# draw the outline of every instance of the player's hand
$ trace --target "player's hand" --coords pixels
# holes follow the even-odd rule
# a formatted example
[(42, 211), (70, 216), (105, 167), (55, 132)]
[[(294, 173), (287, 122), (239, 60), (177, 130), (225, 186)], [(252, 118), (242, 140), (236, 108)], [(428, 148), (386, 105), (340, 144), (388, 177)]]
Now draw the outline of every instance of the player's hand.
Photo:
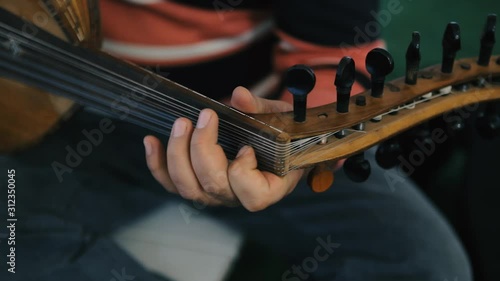
[[(174, 124), (166, 151), (160, 140), (152, 135), (144, 138), (147, 164), (152, 174), (159, 183), (170, 192), (177, 193), (185, 199), (198, 201), (204, 204), (233, 206), (241, 204), (249, 211), (259, 211), (279, 201), (293, 190), (303, 174), (302, 170), (292, 171), (284, 177), (280, 177), (271, 173), (258, 170), (254, 150), (248, 146), (243, 147), (232, 162), (228, 160), (222, 148), (218, 143), (218, 118), (216, 113), (208, 108), (202, 111), (195, 126), (187, 118), (178, 118)], [(292, 106), (288, 103), (281, 101), (268, 100), (253, 96), (246, 88), (238, 87), (234, 91), (230, 102), (232, 106), (244, 112), (251, 113), (267, 113), (288, 111), (292, 110)]]

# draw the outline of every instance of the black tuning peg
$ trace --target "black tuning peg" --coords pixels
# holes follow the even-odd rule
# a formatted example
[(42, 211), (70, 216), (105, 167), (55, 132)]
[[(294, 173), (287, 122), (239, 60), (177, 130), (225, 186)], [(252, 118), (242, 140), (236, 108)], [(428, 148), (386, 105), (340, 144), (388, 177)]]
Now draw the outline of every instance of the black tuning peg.
[(401, 147), (399, 143), (396, 139), (391, 139), (381, 144), (380, 144), (376, 152), (375, 158), (378, 165), (385, 169), (389, 169), (399, 164), (399, 158), (403, 152)]
[(466, 132), (465, 127), (466, 129), (466, 123), (464, 119), (461, 115), (462, 114), (454, 113), (453, 112), (448, 114), (444, 118), (446, 123), (446, 127), (447, 133), (451, 136), (458, 136), (462, 135)]
[(496, 21), (497, 17), (496, 14), (491, 14), (487, 16), (487, 20), (481, 40), (480, 53), (477, 63), (482, 66), (488, 66), (492, 53), (495, 42), (495, 37)]
[(366, 59), (366, 66), (367, 70), (371, 75), (371, 95), (374, 97), (381, 97), (383, 94), (384, 85), (385, 81), (385, 77), (393, 71), (394, 67), (394, 62), (392, 57), (390, 53), (383, 49), (379, 48), (375, 48), (368, 53)]
[(480, 113), (476, 121), (477, 130), (480, 136), (487, 139), (492, 139), (496, 137), (500, 136), (500, 111), (497, 111), (497, 104), (489, 102), (486, 106), (485, 110)]
[(342, 113), (347, 113), (349, 110), (349, 105), (351, 89), (355, 79), (355, 64), (354, 60), (350, 57), (346, 57), (348, 56), (342, 58), (339, 64), (336, 75), (334, 84), (335, 84), (337, 92), (337, 112)]
[(314, 87), (316, 82), (316, 78), (314, 72), (310, 67), (303, 65), (295, 65), (288, 69), (285, 76), (285, 85), (288, 91), (293, 95), (294, 117), (294, 121), (299, 122), (304, 122), (306, 118), (307, 99), (307, 95), (311, 92)]
[(442, 64), (441, 71), (444, 73), (452, 73), (456, 54), (461, 48), (460, 27), (458, 23), (454, 22), (450, 22), (447, 26), (443, 38), (442, 42), (443, 50)]
[(420, 52), (420, 33), (415, 31), (412, 35), (412, 40), (407, 49), (406, 56), (406, 70), (405, 83), (409, 85), (415, 85), (417, 81), (418, 74), (421, 57)]
[(432, 156), (436, 150), (438, 146), (448, 139), (439, 134), (439, 140), (436, 136), (434, 140), (432, 134), (433, 130), (433, 126), (428, 122), (426, 122), (405, 132), (401, 135), (399, 137), (401, 141), (400, 142), (403, 158), (400, 158), (401, 165), (406, 166), (402, 161), (408, 161), (405, 159), (410, 159), (412, 165), (417, 166), (422, 165), (427, 158)]
[(344, 171), (348, 178), (354, 182), (363, 182), (367, 180), (371, 172), (370, 162), (364, 158), (364, 152), (360, 153), (352, 156), (346, 160), (343, 167)]

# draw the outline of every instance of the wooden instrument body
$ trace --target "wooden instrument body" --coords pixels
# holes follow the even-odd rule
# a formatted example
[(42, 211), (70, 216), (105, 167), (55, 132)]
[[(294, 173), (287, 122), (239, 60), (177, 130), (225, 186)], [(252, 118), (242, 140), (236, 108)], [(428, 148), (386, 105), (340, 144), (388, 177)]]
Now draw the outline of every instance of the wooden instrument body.
[[(23, 29), (27, 26), (36, 27), (6, 12), (2, 12), (3, 19), (0, 28), (0, 74), (40, 87), (62, 96), (67, 96), (91, 105), (99, 98), (97, 105), (109, 110), (116, 101), (135, 96), (140, 98), (129, 103), (135, 105), (135, 117), (149, 128), (156, 125), (155, 129), (161, 133), (167, 133), (174, 120), (187, 114), (195, 123), (199, 109), (210, 108), (216, 111), (220, 116), (219, 142), (224, 148), (229, 158), (234, 157), (241, 145), (252, 145), (256, 152), (259, 168), (283, 175), (292, 170), (340, 159), (356, 154), (404, 130), (435, 116), (469, 104), (500, 99), (500, 88), (497, 81), (500, 76), (500, 58), (494, 55), (488, 66), (478, 66), (473, 58), (456, 61), (453, 74), (442, 74), (438, 65), (420, 71), (421, 77), (416, 86), (405, 85), (402, 78), (386, 84), (382, 98), (372, 98), (369, 91), (362, 93), (366, 98), (367, 104), (363, 107), (356, 106), (353, 96), (350, 100), (350, 112), (342, 114), (336, 113), (336, 103), (306, 110), (306, 122), (294, 122), (292, 112), (248, 115), (204, 96), (167, 79), (129, 63), (119, 60), (92, 48), (95, 44), (89, 44), (90, 48), (80, 48), (77, 41), (72, 46), (41, 30), (35, 35), (26, 34)], [(21, 92), (16, 88), (11, 102), (17, 106), (4, 111), (10, 115), (1, 116), (17, 126), (4, 122), (5, 128), (0, 127), (9, 137), (0, 138), (1, 152), (9, 152), (35, 142), (56, 124), (61, 117), (67, 114), (72, 104), (58, 107), (51, 96), (37, 96), (37, 92)], [(370, 119), (422, 99), (424, 95), (463, 83), (471, 83), (482, 76), (487, 82), (481, 87), (475, 87), (463, 92), (451, 92), (420, 103), (413, 110), (401, 109), (398, 115), (385, 117), (379, 123), (371, 123)], [(31, 131), (23, 123), (33, 124), (33, 119), (42, 119), (43, 123)], [(349, 130), (347, 137), (338, 140), (334, 135), (340, 130)], [(352, 130), (353, 126), (363, 122), (367, 124), (365, 130)], [(41, 104), (46, 111), (30, 113), (26, 109), (38, 110)], [(9, 109), (9, 103), (2, 105)]]
[[(1, 97), (0, 102), (0, 131), (2, 135), (0, 139), (0, 153), (10, 153), (18, 151), (37, 143), (48, 133), (56, 128), (60, 121), (70, 116), (77, 105), (73, 101), (63, 97), (47, 93), (46, 91), (4, 78), (0, 78)], [(97, 14), (89, 12), (95, 9), (96, 1), (72, 1), (8, 0), (0, 0), (1, 7), (33, 23), (36, 27), (44, 30), (64, 40), (90, 48), (98, 48), (101, 40)], [(36, 32), (36, 30), (27, 30), (27, 32)]]

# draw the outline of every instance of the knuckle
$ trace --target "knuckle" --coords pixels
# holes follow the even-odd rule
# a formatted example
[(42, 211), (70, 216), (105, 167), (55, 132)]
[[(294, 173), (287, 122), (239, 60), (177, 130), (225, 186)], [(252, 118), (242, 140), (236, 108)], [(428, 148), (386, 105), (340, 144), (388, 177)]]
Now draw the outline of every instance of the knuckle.
[(201, 129), (197, 128), (195, 128), (192, 136), (190, 141), (191, 149), (199, 149), (207, 145), (207, 140), (206, 142), (207, 137), (206, 137), (210, 130), (206, 128)]
[(201, 198), (193, 200), (193, 205), (196, 209), (201, 210), (202, 210), (209, 206), (214, 206), (215, 202), (214, 202), (208, 198)]
[(211, 180), (212, 179), (203, 179), (205, 180), (200, 180), (200, 184), (205, 192), (212, 194), (219, 194), (222, 188)]
[(187, 188), (183, 188), (183, 184), (181, 180), (180, 180), (174, 173), (171, 177), (172, 182), (178, 190), (182, 190)]
[(256, 212), (261, 211), (267, 208), (269, 205), (268, 203), (262, 200), (258, 200), (256, 201), (246, 202), (242, 202), (242, 203), (245, 208), (246, 209), (251, 212)]
[(201, 201), (202, 198), (199, 196), (198, 192), (194, 191), (194, 190), (181, 187), (180, 187), (176, 185), (177, 187), (178, 192), (181, 197), (187, 200), (200, 201)]
[(181, 179), (175, 175), (172, 175), (171, 178), (172, 183), (178, 191), (179, 195), (185, 199), (189, 199), (194, 200), (197, 194), (196, 193), (193, 189), (187, 188)]
[(228, 173), (229, 177), (237, 177), (241, 176), (243, 169), (242, 165), (237, 161), (233, 161), (230, 165), (228, 169)]
[(200, 179), (199, 180), (205, 192), (206, 192), (212, 195), (219, 195), (223, 193), (227, 189), (229, 189), (229, 183), (228, 181), (226, 172), (222, 171), (213, 172), (215, 171), (211, 172), (207, 175), (207, 176)]
[(171, 185), (167, 185), (163, 184), (164, 189), (171, 193), (177, 194), (178, 193), (176, 189), (172, 186)]
[(205, 144), (206, 146), (206, 142), (203, 137), (203, 132), (201, 132), (197, 129), (195, 129), (195, 131), (191, 139), (190, 146), (191, 146), (191, 150), (198, 150), (204, 146)]
[(164, 180), (162, 181), (158, 180), (158, 181), (167, 192), (174, 194), (178, 194), (178, 192), (176, 188), (172, 183), (170, 180)]

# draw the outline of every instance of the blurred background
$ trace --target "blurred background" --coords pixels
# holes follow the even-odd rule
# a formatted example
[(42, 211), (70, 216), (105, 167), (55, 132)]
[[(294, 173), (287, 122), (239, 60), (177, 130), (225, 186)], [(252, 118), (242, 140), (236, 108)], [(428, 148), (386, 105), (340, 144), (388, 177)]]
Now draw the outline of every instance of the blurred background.
[[(449, 220), (459, 235), (467, 250), (473, 266), (475, 280), (479, 281), (500, 280), (500, 219), (500, 205), (497, 200), (500, 196), (500, 181), (497, 176), (500, 172), (500, 139), (488, 140), (479, 136), (475, 125), (476, 115), (464, 121), (464, 129), (454, 133), (446, 142), (438, 146), (437, 151), (411, 176)], [(421, 68), (441, 63), (442, 52), (441, 41), (446, 25), (451, 21), (459, 22), (461, 28), (462, 50), (458, 53), (457, 58), (476, 57), (479, 53), (479, 42), (488, 14), (493, 13), (500, 15), (500, 0), (478, 0), (474, 1), (460, 0), (381, 0), (381, 10), (387, 9), (391, 2), (398, 2), (403, 11), (391, 16), (382, 32), (382, 38), (386, 40), (388, 48), (395, 60), (395, 70), (388, 79), (394, 79), (404, 75), (406, 50), (413, 31), (419, 31), (421, 35)], [(243, 251), (242, 257), (235, 267), (232, 275), (228, 280), (276, 280), (270, 276), (277, 276), (286, 269), (281, 267), (280, 259), (249, 241)], [(441, 117), (405, 133), (406, 137), (414, 138), (429, 131), (431, 127), (446, 127)], [(500, 33), (497, 27), (497, 42), (493, 54), (500, 54)], [(254, 260), (260, 260), (261, 264), (256, 265)], [(259, 271), (253, 270), (258, 266)]]
[[(386, 40), (389, 49), (395, 60), (395, 69), (389, 78), (393, 79), (403, 75), (405, 67), (404, 60), (407, 47), (411, 39), (411, 35), (413, 31), (419, 31), (421, 35), (421, 51), (422, 57), (421, 66), (424, 67), (440, 63), (441, 59), (441, 41), (446, 25), (451, 21), (455, 21), (460, 24), (462, 43), (462, 50), (456, 55), (460, 58), (473, 57), (478, 56), (479, 52), (479, 42), (486, 19), (487, 15), (491, 13), (500, 14), (500, 1), (494, 0), (479, 0), (475, 1), (459, 0), (440, 0), (436, 1), (428, 0), (421, 0), (417, 1), (409, 0), (381, 0), (381, 9), (387, 9), (389, 3), (394, 1), (399, 2), (402, 9), (401, 13), (393, 15), (391, 20), (382, 31), (382, 37)], [(496, 44), (494, 53), (500, 53), (500, 44)], [(500, 37), (497, 22), (497, 43)]]
[[(478, 136), (474, 117), (465, 121), (465, 129), (452, 138), (440, 145), (436, 154), (426, 160), (426, 164), (413, 175), (414, 179), (436, 204), (452, 223), (467, 248), (475, 274), (475, 280), (500, 280), (500, 240), (500, 223), (497, 218), (500, 214), (500, 204), (496, 201), (500, 196), (500, 182), (496, 176), (500, 171), (500, 139), (488, 140)], [(395, 16), (383, 32), (383, 37), (387, 42), (397, 64), (391, 78), (396, 78), (404, 73), (404, 56), (413, 30), (421, 31), (421, 52), (422, 56), (421, 67), (441, 63), (441, 41), (446, 24), (451, 21), (459, 22), (461, 29), (462, 49), (458, 54), (458, 58), (475, 57), (479, 55), (479, 40), (486, 20), (486, 16), (490, 13), (500, 14), (500, 1), (492, 0), (468, 1), (460, 1), (443, 0), (439, 1), (425, 0), (416, 1), (404, 0), (400, 2), (404, 10)], [(500, 54), (499, 34), (497, 26), (497, 42), (493, 54)], [(438, 118), (430, 122), (431, 126), (443, 126), (441, 120)], [(381, 8), (387, 7), (390, 0), (383, 0)]]

